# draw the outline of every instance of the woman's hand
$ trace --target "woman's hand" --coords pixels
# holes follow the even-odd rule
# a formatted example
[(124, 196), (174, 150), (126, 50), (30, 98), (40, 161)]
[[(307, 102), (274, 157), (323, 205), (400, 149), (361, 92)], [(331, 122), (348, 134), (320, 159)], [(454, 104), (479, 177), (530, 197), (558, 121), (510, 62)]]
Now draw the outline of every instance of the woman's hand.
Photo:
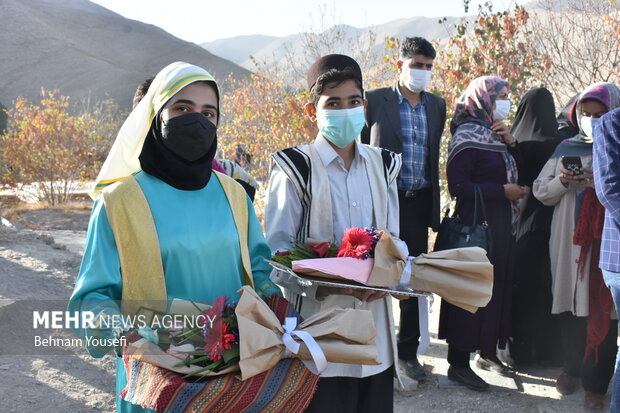
[(515, 143), (514, 139), (508, 129), (502, 121), (494, 121), (492, 125), (491, 124), (491, 129), (499, 135), (502, 142), (511, 147), (513, 147)]
[(527, 195), (527, 192), (525, 188), (519, 185), (515, 184), (505, 184), (504, 187), (505, 194), (506, 198), (507, 198), (512, 201), (520, 199)]
[(577, 176), (578, 178), (578, 184), (583, 187), (590, 188), (594, 188), (593, 171), (592, 169), (586, 168), (581, 168), (582, 174)]
[(583, 168), (579, 169), (584, 173), (578, 175), (574, 175), (573, 172), (563, 167), (563, 165), (560, 165), (560, 181), (564, 186), (568, 186), (568, 184), (573, 183), (579, 185), (583, 187), (587, 187), (594, 188), (593, 175), (593, 171), (588, 168)]

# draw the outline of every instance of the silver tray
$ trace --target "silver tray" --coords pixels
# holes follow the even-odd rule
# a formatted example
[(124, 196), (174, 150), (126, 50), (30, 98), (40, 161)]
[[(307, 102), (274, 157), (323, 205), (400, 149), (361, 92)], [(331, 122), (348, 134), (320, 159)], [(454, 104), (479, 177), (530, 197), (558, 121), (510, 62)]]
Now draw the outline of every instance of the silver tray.
[(298, 284), (303, 287), (309, 287), (315, 284), (321, 286), (361, 289), (365, 290), (382, 291), (392, 294), (399, 295), (404, 295), (412, 297), (432, 297), (432, 293), (412, 289), (404, 287), (391, 288), (367, 286), (353, 281), (329, 281), (323, 278), (296, 273), (291, 269), (277, 262), (270, 260), (266, 260), (275, 270), (284, 272), (296, 279)]

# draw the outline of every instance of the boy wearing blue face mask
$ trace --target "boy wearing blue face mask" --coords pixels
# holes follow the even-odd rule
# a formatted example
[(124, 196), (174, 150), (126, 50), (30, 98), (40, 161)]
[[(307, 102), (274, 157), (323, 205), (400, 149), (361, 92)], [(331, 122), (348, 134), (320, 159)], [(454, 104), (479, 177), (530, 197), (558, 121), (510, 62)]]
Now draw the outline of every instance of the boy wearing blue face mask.
[[(387, 150), (366, 146), (355, 141), (365, 123), (362, 75), (359, 66), (352, 58), (342, 55), (326, 55), (311, 65), (307, 78), (312, 100), (305, 108), (308, 117), (317, 124), (319, 132), (314, 142), (282, 150), (272, 155), (272, 164), (265, 217), (267, 240), (273, 252), (290, 248), (293, 239), (304, 242), (308, 240), (340, 242), (345, 229), (352, 227), (376, 227), (397, 236), (399, 225), (396, 179), (401, 165), (399, 156)], [(285, 295), (295, 305), (304, 318), (331, 307), (366, 309), (372, 312), (377, 332), (376, 340), (380, 364), (376, 366), (329, 363), (323, 372), (314, 399), (306, 412), (391, 412), (393, 408), (393, 384), (396, 344), (390, 297), (383, 293), (360, 290), (319, 287), (300, 287), (294, 280), (286, 279), (279, 273), (272, 273), (274, 281), (285, 287)]]

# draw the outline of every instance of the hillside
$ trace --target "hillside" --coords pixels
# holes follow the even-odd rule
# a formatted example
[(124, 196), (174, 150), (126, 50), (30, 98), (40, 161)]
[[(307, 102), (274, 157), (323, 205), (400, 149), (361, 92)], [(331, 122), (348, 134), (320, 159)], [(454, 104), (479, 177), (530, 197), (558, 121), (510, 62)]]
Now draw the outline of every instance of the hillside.
[[(300, 33), (281, 37), (275, 37), (259, 35), (249, 36), (243, 36), (221, 39), (201, 44), (201, 46), (213, 53), (230, 60), (250, 70), (255, 70), (254, 65), (249, 55), (260, 61), (275, 62), (285, 58), (292, 51), (294, 56), (298, 58), (303, 54), (304, 46), (304, 37), (308, 34)], [(439, 23), (439, 18), (413, 17), (399, 19), (369, 28), (360, 28), (344, 25), (337, 26), (346, 40), (344, 44), (345, 49), (347, 42), (354, 42), (359, 38), (364, 40), (370, 31), (376, 36), (371, 46), (379, 53), (384, 52), (385, 38), (390, 36), (400, 38), (408, 36), (421, 36), (431, 40), (440, 40), (450, 37), (446, 26), (458, 22), (459, 18), (449, 17), (445, 25)], [(343, 49), (334, 52), (351, 53)], [(328, 32), (335, 30), (335, 28), (330, 28)]]
[(113, 99), (123, 108), (129, 108), (135, 88), (140, 81), (156, 73), (167, 64), (178, 60), (187, 61), (206, 68), (218, 79), (225, 79), (231, 71), (237, 76), (247, 76), (249, 72), (233, 63), (209, 52), (195, 44), (180, 40), (155, 26), (128, 19), (86, 0), (0, 0), (0, 101), (8, 106), (18, 95), (36, 99), (42, 86), (51, 89), (58, 89), (75, 102), (81, 99), (97, 100), (108, 97)]

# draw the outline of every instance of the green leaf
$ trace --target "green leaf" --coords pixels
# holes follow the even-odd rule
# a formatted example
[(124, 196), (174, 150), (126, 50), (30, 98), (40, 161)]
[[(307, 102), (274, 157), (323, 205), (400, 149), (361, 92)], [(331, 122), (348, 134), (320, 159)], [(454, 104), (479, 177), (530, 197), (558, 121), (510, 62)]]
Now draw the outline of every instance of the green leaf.
[(182, 377), (185, 379), (207, 371), (212, 371), (216, 369), (218, 367), (223, 364), (223, 359), (221, 359), (203, 368), (193, 372)]
[(223, 354), (222, 352), (224, 362), (228, 364), (229, 362), (235, 358), (239, 358), (240, 356), (240, 352), (239, 345), (232, 345), (232, 348), (228, 350), (223, 350)]

